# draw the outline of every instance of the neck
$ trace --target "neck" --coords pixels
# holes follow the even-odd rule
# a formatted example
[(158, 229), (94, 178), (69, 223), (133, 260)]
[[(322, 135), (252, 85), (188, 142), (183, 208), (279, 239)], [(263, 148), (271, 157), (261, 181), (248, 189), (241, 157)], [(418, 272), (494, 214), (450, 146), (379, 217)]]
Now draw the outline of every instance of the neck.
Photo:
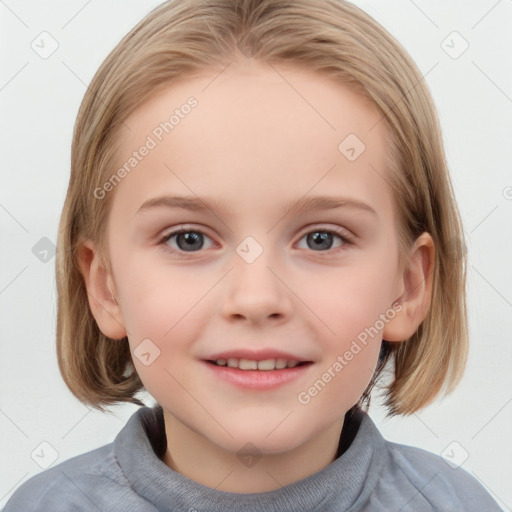
[(240, 493), (259, 493), (274, 490), (307, 477), (323, 469), (336, 459), (344, 418), (341, 418), (318, 435), (290, 451), (276, 454), (249, 453), (249, 449), (242, 453), (227, 451), (190, 429), (164, 410), (165, 427), (167, 439), (167, 448), (162, 460), (170, 468), (188, 478), (208, 487), (225, 492)]

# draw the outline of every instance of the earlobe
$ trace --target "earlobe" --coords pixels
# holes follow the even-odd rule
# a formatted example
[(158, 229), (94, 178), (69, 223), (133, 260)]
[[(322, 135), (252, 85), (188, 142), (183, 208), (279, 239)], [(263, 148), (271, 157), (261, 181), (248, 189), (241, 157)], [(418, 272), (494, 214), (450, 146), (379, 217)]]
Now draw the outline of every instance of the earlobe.
[(423, 232), (418, 238), (413, 245), (404, 267), (403, 273), (401, 277), (401, 295), (395, 300), (402, 305), (401, 310), (386, 325), (383, 332), (383, 339), (396, 342), (403, 341), (411, 337), (425, 318), (430, 307), (432, 292), (435, 248), (432, 237), (429, 233)]
[(87, 240), (79, 245), (77, 249), (77, 261), (86, 286), (89, 304), (92, 313), (97, 323), (99, 328), (104, 335), (112, 339), (121, 339), (126, 337), (127, 333), (120, 306), (114, 296), (116, 292), (112, 277), (101, 260), (99, 252), (94, 242)]

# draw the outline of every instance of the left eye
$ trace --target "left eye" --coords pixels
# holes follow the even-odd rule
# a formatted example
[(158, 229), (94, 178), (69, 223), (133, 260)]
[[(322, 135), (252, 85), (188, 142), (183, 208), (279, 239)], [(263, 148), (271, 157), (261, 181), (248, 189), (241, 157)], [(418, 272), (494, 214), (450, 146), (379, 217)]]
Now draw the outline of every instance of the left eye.
[[(213, 245), (212, 239), (202, 232), (198, 230), (186, 229), (182, 229), (170, 233), (164, 236), (160, 243), (167, 245), (170, 250), (176, 252), (196, 252), (202, 249), (209, 248)], [(338, 232), (334, 230), (325, 230), (318, 229), (307, 232), (299, 241), (306, 240), (307, 247), (298, 247), (309, 249), (316, 251), (326, 252), (330, 250), (350, 243), (350, 239), (346, 234)], [(205, 248), (205, 239), (210, 240), (210, 245)], [(340, 241), (337, 245), (333, 246), (335, 238)]]
[(320, 251), (325, 252), (321, 249), (329, 250), (333, 248), (333, 239), (338, 238), (341, 242), (334, 248), (344, 245), (349, 242), (348, 238), (340, 233), (335, 231), (325, 230), (314, 230), (309, 232), (303, 237), (302, 237), (301, 241), (305, 239), (308, 246), (305, 248), (311, 248), (315, 251)]

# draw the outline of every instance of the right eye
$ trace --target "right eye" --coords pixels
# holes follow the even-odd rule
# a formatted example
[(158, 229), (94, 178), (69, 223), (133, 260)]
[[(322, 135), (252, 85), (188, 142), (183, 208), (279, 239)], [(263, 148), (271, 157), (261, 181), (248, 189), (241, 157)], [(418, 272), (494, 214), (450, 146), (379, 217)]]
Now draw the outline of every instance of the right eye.
[[(166, 248), (175, 253), (192, 252), (198, 252), (199, 250), (204, 248), (204, 237), (211, 241), (211, 239), (200, 230), (182, 228), (178, 230), (172, 231), (164, 236), (159, 243), (167, 246)], [(171, 244), (167, 242), (175, 242)]]

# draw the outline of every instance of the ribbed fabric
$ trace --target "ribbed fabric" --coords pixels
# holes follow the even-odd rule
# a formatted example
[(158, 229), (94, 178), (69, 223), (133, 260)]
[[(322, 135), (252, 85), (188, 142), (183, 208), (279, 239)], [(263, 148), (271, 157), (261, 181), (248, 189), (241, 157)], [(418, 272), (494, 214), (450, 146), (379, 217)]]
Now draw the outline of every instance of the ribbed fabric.
[(338, 458), (326, 468), (301, 480), (273, 491), (250, 494), (229, 493), (206, 487), (170, 469), (160, 458), (167, 447), (162, 408), (157, 406), (153, 408), (143, 407), (133, 414), (112, 443), (64, 462), (31, 478), (16, 491), (7, 504), (4, 512), (62, 512), (67, 511), (150, 512), (160, 511), (193, 512), (237, 512), (376, 511), (416, 512), (437, 511), (493, 512), (501, 510), (477, 480), (461, 468), (453, 469), (442, 458), (421, 449), (389, 442), (384, 439), (369, 416), (361, 410), (351, 410), (346, 416)]

